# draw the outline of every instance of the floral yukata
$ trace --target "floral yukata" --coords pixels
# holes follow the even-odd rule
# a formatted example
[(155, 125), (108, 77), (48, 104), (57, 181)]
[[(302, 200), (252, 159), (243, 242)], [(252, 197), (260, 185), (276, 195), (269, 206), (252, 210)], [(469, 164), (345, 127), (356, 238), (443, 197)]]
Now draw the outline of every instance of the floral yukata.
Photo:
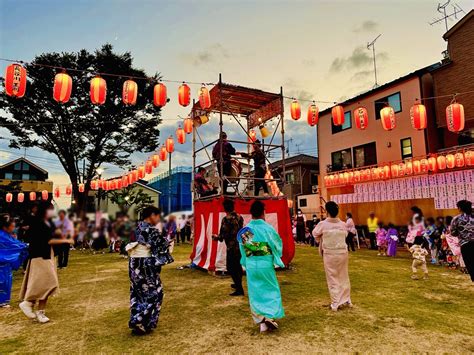
[(276, 275), (275, 269), (275, 265), (283, 268), (285, 266), (281, 259), (282, 253), (282, 242), (280, 237), (273, 227), (263, 220), (251, 220), (248, 225), (239, 231), (238, 236), (239, 245), (241, 253), (241, 265), (246, 267), (249, 302), (253, 318), (256, 323), (261, 323), (267, 319), (271, 320), (283, 318), (285, 315), (282, 303), (280, 289)]
[(165, 232), (160, 232), (153, 226), (143, 221), (138, 223), (136, 230), (136, 242), (131, 247), (129, 262), (130, 292), (130, 315), (129, 328), (136, 329), (147, 331), (154, 329), (157, 325), (164, 293), (160, 276), (161, 267), (174, 261), (168, 250), (169, 246)]

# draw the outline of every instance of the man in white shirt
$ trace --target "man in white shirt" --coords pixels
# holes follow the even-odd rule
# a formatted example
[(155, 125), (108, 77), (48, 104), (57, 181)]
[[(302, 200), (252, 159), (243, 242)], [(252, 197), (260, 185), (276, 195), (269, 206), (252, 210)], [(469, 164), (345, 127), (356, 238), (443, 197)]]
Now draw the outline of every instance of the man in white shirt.
[(177, 238), (176, 238), (178, 245), (181, 239), (182, 244), (184, 244), (186, 240), (185, 228), (186, 224), (186, 216), (184, 215), (182, 215), (177, 222)]
[(346, 224), (348, 233), (346, 239), (346, 243), (348, 247), (348, 249), (352, 250), (353, 252), (355, 251), (354, 238), (355, 237), (357, 233), (354, 222), (352, 218), (352, 215), (349, 211), (346, 215)]
[[(69, 239), (74, 237), (74, 227), (72, 221), (66, 217), (66, 213), (63, 209), (58, 212), (58, 220), (56, 220), (55, 225), (57, 230), (57, 234), (60, 234), (60, 238), (65, 239)], [(70, 245), (68, 244), (61, 244), (56, 246), (56, 252), (58, 259), (58, 269), (66, 268), (68, 264)]]

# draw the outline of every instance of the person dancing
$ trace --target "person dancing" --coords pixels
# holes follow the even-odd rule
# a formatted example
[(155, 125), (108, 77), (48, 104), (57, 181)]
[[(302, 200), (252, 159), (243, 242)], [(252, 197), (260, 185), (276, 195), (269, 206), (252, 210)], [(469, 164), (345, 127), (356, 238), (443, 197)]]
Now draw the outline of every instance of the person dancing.
[(280, 289), (274, 266), (285, 267), (281, 259), (282, 253), (282, 241), (280, 237), (273, 227), (265, 221), (264, 204), (260, 201), (255, 201), (251, 206), (250, 211), (253, 219), (238, 233), (239, 246), (242, 255), (241, 264), (246, 268), (249, 302), (254, 322), (260, 326), (260, 332), (277, 329), (278, 325), (275, 319), (283, 318), (285, 315), (282, 303)]
[(163, 289), (160, 275), (161, 267), (174, 261), (168, 250), (169, 247), (165, 232), (159, 232), (155, 226), (161, 221), (161, 210), (153, 206), (144, 207), (142, 214), (142, 221), (138, 222), (136, 230), (136, 242), (128, 244), (126, 248), (130, 256), (129, 261), (130, 295), (130, 314), (129, 327), (134, 335), (143, 335), (148, 333), (155, 329), (157, 325), (163, 298)]

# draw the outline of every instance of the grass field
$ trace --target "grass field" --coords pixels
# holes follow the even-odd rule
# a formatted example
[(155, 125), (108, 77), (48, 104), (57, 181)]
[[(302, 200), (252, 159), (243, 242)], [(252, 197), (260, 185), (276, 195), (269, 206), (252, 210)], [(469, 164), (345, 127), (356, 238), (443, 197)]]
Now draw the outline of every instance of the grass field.
[(14, 283), (12, 309), (0, 311), (0, 353), (173, 353), (180, 352), (203, 353), (246, 353), (343, 352), (432, 352), (465, 353), (474, 352), (474, 288), (466, 275), (439, 267), (430, 267), (430, 280), (413, 282), (410, 278), (410, 260), (405, 252), (395, 259), (374, 256), (375, 252), (364, 250), (351, 254), (349, 267), (354, 308), (332, 313), (328, 308), (329, 300), (321, 259), (313, 248), (298, 245), (292, 270), (278, 272), (287, 317), (280, 321), (280, 329), (276, 333), (260, 335), (251, 320), (247, 298), (229, 298), (230, 278), (217, 278), (196, 270), (177, 270), (176, 267), (187, 263), (191, 246), (178, 246), (175, 250), (176, 263), (165, 267), (162, 274), (165, 290), (165, 298), (159, 325), (154, 333), (145, 337), (132, 337), (127, 327), (128, 317), (128, 289), (127, 262), (114, 254), (94, 255), (72, 252), (69, 268), (59, 271), (61, 293), (51, 300), (47, 312), (52, 322), (42, 325), (27, 319), (18, 309), (17, 297), (21, 281), (21, 274), (17, 274)]

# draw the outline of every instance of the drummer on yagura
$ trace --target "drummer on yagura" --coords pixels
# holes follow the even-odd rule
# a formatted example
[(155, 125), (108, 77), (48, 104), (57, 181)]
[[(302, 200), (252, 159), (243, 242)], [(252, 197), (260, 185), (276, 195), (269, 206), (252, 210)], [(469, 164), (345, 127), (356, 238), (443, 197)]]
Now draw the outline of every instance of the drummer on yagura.
[(214, 159), (217, 161), (219, 174), (221, 174), (220, 163), (221, 165), (221, 154), (222, 156), (222, 161), (223, 169), (221, 178), (223, 178), (223, 193), (225, 194), (227, 193), (228, 181), (225, 177), (230, 175), (232, 169), (231, 156), (236, 154), (236, 150), (231, 144), (231, 143), (227, 141), (227, 134), (222, 131), (220, 139), (213, 148), (212, 154)]

